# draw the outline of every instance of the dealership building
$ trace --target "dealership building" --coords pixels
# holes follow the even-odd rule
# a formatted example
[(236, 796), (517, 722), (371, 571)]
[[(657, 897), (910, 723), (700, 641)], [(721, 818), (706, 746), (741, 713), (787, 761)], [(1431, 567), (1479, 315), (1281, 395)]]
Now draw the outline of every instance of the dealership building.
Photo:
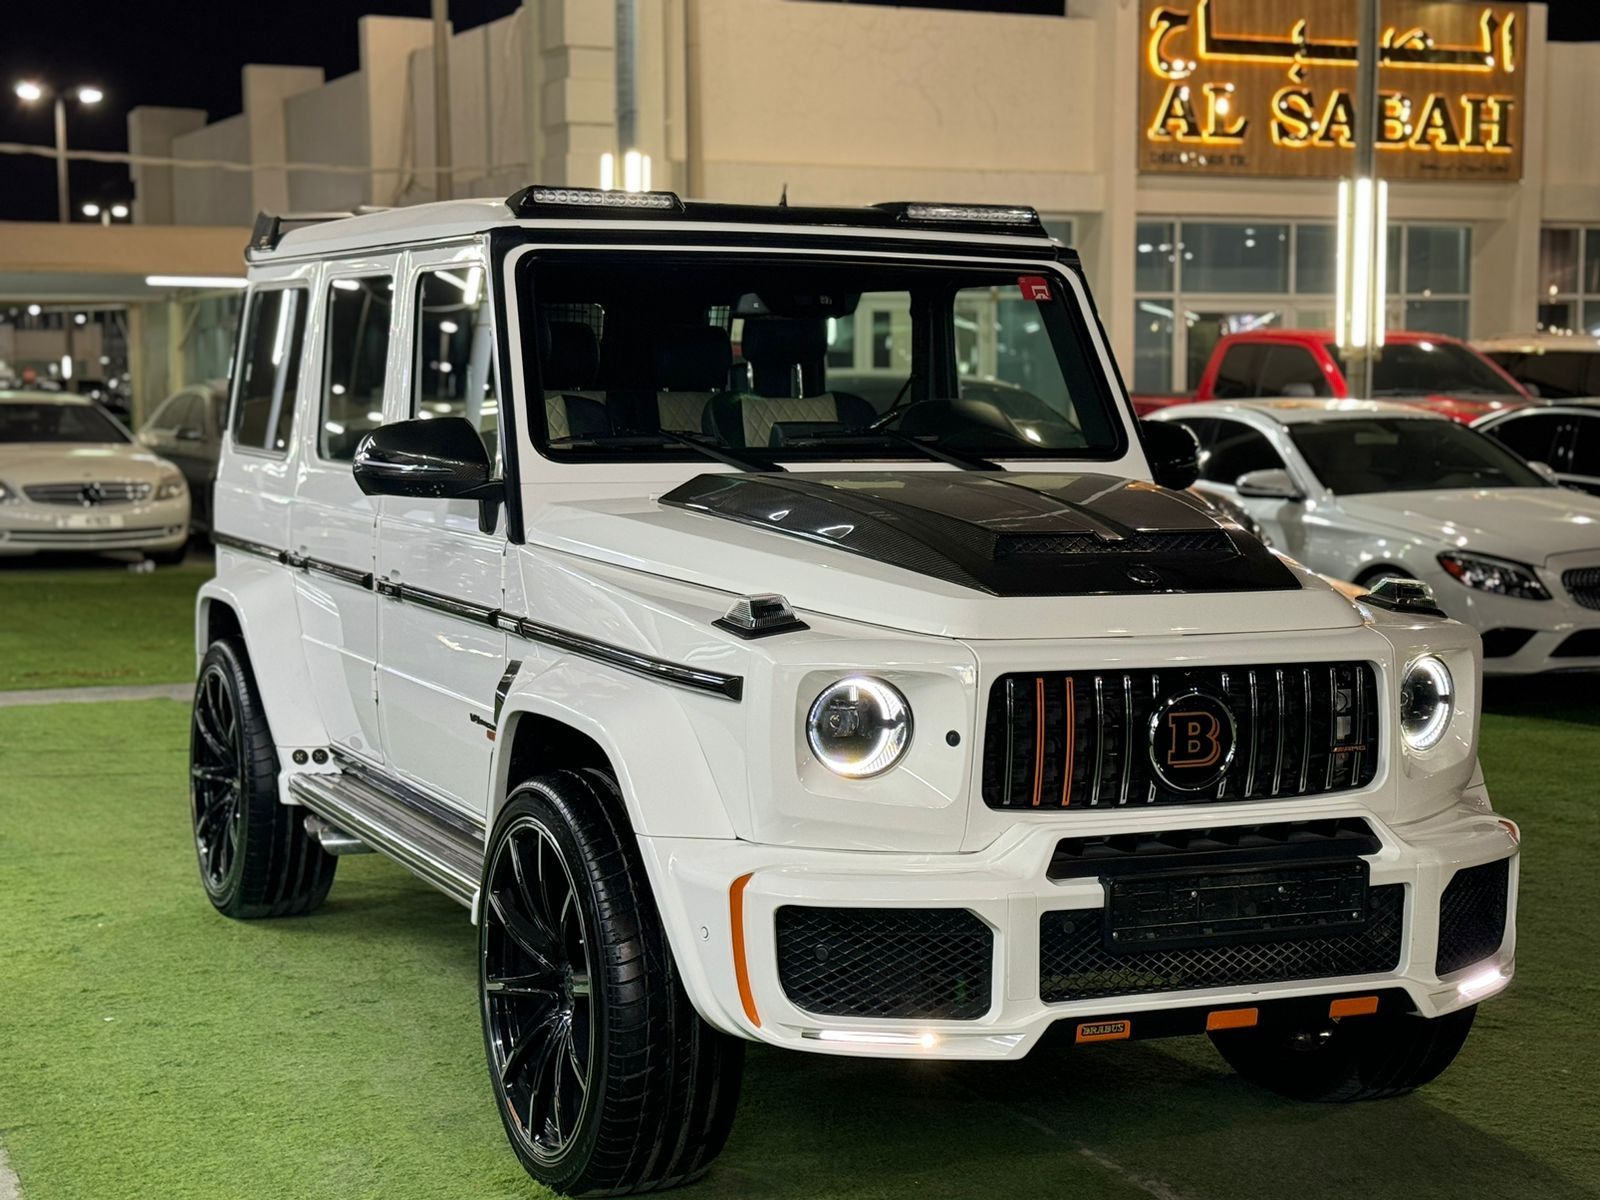
[[(647, 161), (651, 187), (732, 201), (849, 204), (901, 199), (1030, 203), (1082, 253), (1106, 325), (1136, 390), (1190, 388), (1218, 335), (1238, 328), (1331, 326), (1334, 306), (1336, 178), (1350, 170), (1356, 5), (1340, 0), (1067, 0), (1060, 15), (1032, 16), (799, 0), (654, 0), (629, 7), (584, 0), (530, 0), (507, 18), (454, 35), (449, 53), (451, 187), (455, 195), (503, 196), (531, 180), (594, 186), (609, 154), (618, 177), (630, 149)], [(1600, 330), (1600, 43), (1549, 43), (1543, 4), (1389, 0), (1384, 5), (1380, 171), (1389, 179), (1389, 320), (1397, 326), (1474, 337), (1544, 328)], [(243, 112), (216, 121), (197, 109), (139, 108), (129, 118), (134, 153), (195, 164), (135, 166), (136, 220), (146, 224), (247, 227), (256, 211), (324, 211), (428, 201), (440, 194), (435, 153), (432, 32), (427, 20), (367, 16), (359, 24), (361, 68), (331, 81), (317, 67), (246, 67)]]

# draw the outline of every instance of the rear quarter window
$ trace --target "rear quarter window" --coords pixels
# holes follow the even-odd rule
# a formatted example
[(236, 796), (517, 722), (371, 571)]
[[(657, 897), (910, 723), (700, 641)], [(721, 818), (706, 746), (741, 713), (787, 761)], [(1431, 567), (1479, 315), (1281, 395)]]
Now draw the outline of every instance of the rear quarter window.
[(235, 446), (278, 454), (287, 453), (292, 428), (309, 293), (306, 288), (292, 287), (257, 291), (251, 297), (245, 319), (235, 388), (231, 428)]

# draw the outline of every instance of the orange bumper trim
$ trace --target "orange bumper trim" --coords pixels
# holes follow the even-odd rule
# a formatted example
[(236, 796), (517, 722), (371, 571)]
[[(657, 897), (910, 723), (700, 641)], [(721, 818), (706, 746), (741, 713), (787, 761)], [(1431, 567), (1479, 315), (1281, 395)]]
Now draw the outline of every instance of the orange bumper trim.
[(1253, 1027), (1258, 1023), (1259, 1012), (1256, 1007), (1212, 1011), (1207, 1016), (1206, 1028), (1208, 1032), (1222, 1030)]
[(1375, 996), (1334, 999), (1330, 1004), (1329, 1013), (1330, 1018), (1339, 1018), (1373, 1014), (1377, 1012), (1379, 1007), (1379, 998)]
[(734, 881), (730, 888), (730, 915), (733, 955), (737, 987), (744, 1013), (753, 1026), (759, 1028), (761, 1023), (751, 987), (746, 954), (744, 912), (744, 892), (754, 873), (747, 873)]

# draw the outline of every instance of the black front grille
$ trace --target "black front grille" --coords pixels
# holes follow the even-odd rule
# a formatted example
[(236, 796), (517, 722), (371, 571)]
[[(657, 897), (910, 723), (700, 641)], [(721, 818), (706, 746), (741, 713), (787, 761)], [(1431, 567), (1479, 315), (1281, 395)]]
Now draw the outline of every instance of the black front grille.
[(62, 505), (91, 506), (105, 504), (128, 503), (147, 499), (152, 491), (151, 484), (123, 481), (86, 481), (25, 485), (23, 490), (28, 498), (37, 503)]
[(1562, 583), (1574, 602), (1588, 609), (1600, 609), (1600, 567), (1591, 567), (1568, 570), (1562, 574)]
[(1509, 858), (1476, 867), (1457, 871), (1441, 895), (1439, 940), (1435, 966), (1436, 975), (1442, 976), (1495, 955), (1504, 939), (1508, 908)]
[(786, 995), (800, 1010), (819, 1015), (873, 1018), (973, 1020), (982, 1017), (991, 1007), (993, 931), (971, 911), (958, 909), (829, 908), (788, 905), (776, 910), (777, 970)]
[(1127, 554), (1150, 555), (1193, 554), (1233, 555), (1235, 546), (1223, 530), (1168, 532), (1137, 532), (1122, 539), (1107, 539), (1088, 533), (1029, 535), (1001, 535), (995, 540), (995, 558), (1021, 555)]
[(1482, 633), (1483, 654), (1485, 658), (1509, 657), (1521, 651), (1534, 636), (1534, 630), (1507, 627), (1488, 630)]
[(1348, 817), (1254, 825), (1168, 830), (1061, 838), (1046, 873), (1050, 880), (1181, 869), (1189, 870), (1263, 862), (1272, 864), (1369, 856), (1380, 852), (1382, 843), (1364, 818)]
[(1159, 993), (1393, 972), (1399, 964), (1403, 931), (1404, 885), (1390, 885), (1369, 889), (1366, 924), (1358, 931), (1129, 953), (1111, 952), (1104, 946), (1102, 909), (1051, 911), (1040, 917), (1040, 997), (1046, 1004), (1143, 993)]
[(1600, 628), (1577, 630), (1561, 642), (1551, 654), (1552, 658), (1565, 658), (1576, 657), (1581, 658), (1600, 657)]
[[(1377, 770), (1378, 716), (1376, 677), (1371, 665), (1359, 661), (1276, 666), (1208, 667), (1161, 671), (1020, 673), (1000, 677), (992, 688), (986, 717), (982, 795), (990, 808), (1051, 810), (1153, 804), (1183, 804), (1307, 796), (1368, 786)], [(1151, 719), (1164, 701), (1196, 690), (1225, 701), (1235, 720), (1234, 758), (1221, 779), (1200, 792), (1170, 788), (1155, 772), (1150, 751)]]

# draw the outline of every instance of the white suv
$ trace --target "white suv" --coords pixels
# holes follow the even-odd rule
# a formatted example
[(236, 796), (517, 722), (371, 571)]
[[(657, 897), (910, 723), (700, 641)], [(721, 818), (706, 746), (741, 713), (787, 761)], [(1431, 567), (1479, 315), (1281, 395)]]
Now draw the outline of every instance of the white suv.
[(1424, 1084), (1459, 1051), (1475, 1008), (1512, 975), (1518, 829), (1493, 813), (1476, 761), (1481, 663), (1477, 636), (1398, 584), (1353, 602), (1180, 492), (1196, 473), (1189, 434), (1135, 423), (1073, 253), (1049, 239), (1032, 210), (908, 204), (837, 210), (682, 203), (676, 196), (533, 187), (504, 201), (453, 202), (304, 225), (259, 221), (215, 499), (217, 574), (200, 592), (192, 773), (195, 840), (210, 901), (236, 918), (307, 913), (325, 897), (340, 853), (381, 851), (469, 907), (479, 930), (482, 1013), (491, 1083), (512, 1146), (534, 1177), (564, 1192), (627, 1192), (694, 1179), (722, 1147), (735, 1110), (743, 1039), (821, 1054), (1015, 1060), (1058, 1023), (1080, 1043), (1207, 1031), (1241, 1074), (1292, 1097), (1357, 1100)]

